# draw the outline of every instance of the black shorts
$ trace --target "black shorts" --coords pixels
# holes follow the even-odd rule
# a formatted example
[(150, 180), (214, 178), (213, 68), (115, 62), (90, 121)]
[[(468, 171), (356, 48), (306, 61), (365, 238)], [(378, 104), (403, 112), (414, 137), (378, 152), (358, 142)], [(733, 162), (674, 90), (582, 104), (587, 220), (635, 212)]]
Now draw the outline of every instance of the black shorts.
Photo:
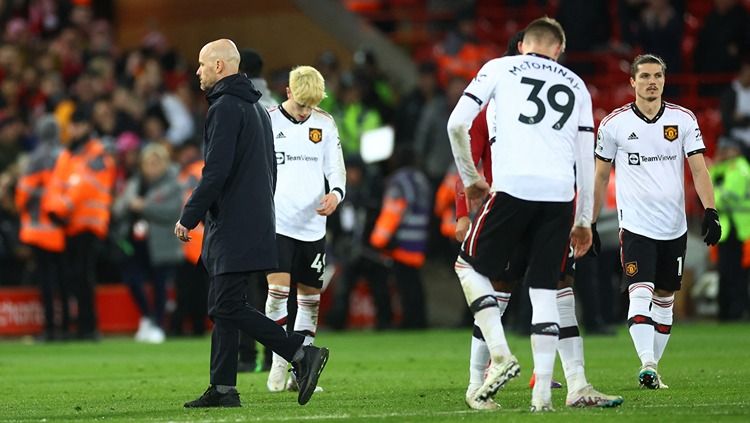
[[(524, 277), (528, 263), (528, 244), (518, 248), (512, 255), (504, 271), (499, 280), (509, 282), (519, 281)], [(562, 261), (560, 267), (559, 281), (565, 281), (568, 277), (575, 278), (575, 265), (574, 250), (570, 245), (568, 249), (562, 256)]]
[(623, 292), (631, 284), (639, 282), (653, 282), (656, 289), (661, 289), (669, 291), (676, 291), (680, 290), (684, 262), (686, 253), (687, 233), (674, 240), (656, 240), (621, 229), (620, 233), (621, 251), (621, 260), (623, 272)]
[(277, 234), (277, 242), (279, 262), (279, 266), (276, 270), (268, 273), (281, 272), (290, 274), (292, 283), (299, 283), (316, 288), (322, 288), (323, 284), (323, 275), (325, 268), (325, 239), (309, 242), (297, 240), (283, 235)]
[(469, 263), (476, 271), (492, 280), (502, 280), (510, 266), (510, 260), (521, 251), (526, 251), (527, 263), (525, 275), (525, 281), (531, 288), (556, 289), (560, 274), (561, 259), (567, 253), (569, 246), (569, 237), (573, 214), (573, 202), (545, 202), (521, 200), (503, 192), (497, 192), (491, 194), (474, 220), (462, 246), (461, 257)]

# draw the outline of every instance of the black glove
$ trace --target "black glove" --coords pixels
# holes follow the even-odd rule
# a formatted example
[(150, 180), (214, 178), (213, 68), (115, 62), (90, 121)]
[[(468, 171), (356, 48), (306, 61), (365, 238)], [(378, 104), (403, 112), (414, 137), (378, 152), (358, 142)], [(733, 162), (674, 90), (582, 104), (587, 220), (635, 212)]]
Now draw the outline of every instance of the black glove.
[(721, 236), (721, 228), (719, 220), (719, 216), (717, 210), (710, 208), (705, 208), (704, 216), (701, 228), (701, 235), (704, 236), (704, 242), (708, 245), (713, 245), (717, 244)]
[(592, 238), (592, 244), (587, 254), (592, 257), (597, 257), (601, 250), (601, 242), (596, 226), (595, 222), (591, 224)]

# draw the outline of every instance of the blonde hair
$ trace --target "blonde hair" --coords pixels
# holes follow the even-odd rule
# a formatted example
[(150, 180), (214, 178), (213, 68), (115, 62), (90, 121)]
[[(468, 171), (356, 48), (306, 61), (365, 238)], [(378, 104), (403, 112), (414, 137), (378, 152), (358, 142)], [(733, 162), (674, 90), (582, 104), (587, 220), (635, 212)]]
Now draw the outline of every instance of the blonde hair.
[(560, 23), (555, 19), (545, 16), (532, 21), (524, 30), (524, 40), (529, 39), (533, 39), (543, 44), (559, 44), (565, 47), (566, 43), (566, 35)]
[(144, 147), (140, 155), (140, 160), (142, 164), (145, 160), (152, 157), (152, 156), (157, 158), (163, 163), (169, 163), (171, 159), (169, 151), (165, 146), (161, 144), (156, 142), (152, 142)]
[(310, 66), (298, 66), (291, 71), (289, 77), (289, 88), (295, 101), (303, 105), (310, 107), (315, 107), (326, 97), (325, 88), (325, 82), (323, 77), (318, 70)]

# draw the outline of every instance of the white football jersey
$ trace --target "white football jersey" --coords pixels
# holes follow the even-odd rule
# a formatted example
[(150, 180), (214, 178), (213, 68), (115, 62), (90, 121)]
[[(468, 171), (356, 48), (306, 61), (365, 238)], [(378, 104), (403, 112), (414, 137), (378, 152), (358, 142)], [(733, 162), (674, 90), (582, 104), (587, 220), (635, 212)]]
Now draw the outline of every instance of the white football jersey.
[(649, 119), (638, 110), (634, 103), (618, 108), (602, 120), (597, 134), (596, 157), (602, 160), (615, 163), (616, 199), (620, 227), (637, 234), (658, 240), (671, 240), (682, 236), (687, 230), (684, 188), (684, 158), (695, 154), (704, 152), (705, 148), (695, 115), (689, 110), (674, 104), (663, 102), (660, 110), (653, 119)]
[(337, 127), (332, 117), (316, 107), (305, 121), (300, 122), (290, 115), (280, 105), (269, 109), (272, 125), (277, 166), (277, 183), (275, 195), (276, 233), (302, 241), (316, 241), (322, 239), (326, 232), (326, 217), (318, 215), (316, 211), (325, 193), (325, 179), (331, 192), (338, 191), (342, 200), (345, 194), (346, 172)]
[[(576, 150), (580, 148), (593, 148), (593, 119), (590, 95), (583, 81), (571, 70), (547, 57), (531, 54), (494, 59), (485, 64), (463, 93), (481, 106), (494, 99), (495, 112), (492, 126), (498, 137), (491, 147), (493, 182), (492, 190), (506, 192), (518, 198), (530, 201), (572, 201), (575, 195), (575, 178)], [(579, 146), (579, 131), (591, 132), (590, 145)], [(593, 169), (593, 155), (590, 155), (590, 168)]]

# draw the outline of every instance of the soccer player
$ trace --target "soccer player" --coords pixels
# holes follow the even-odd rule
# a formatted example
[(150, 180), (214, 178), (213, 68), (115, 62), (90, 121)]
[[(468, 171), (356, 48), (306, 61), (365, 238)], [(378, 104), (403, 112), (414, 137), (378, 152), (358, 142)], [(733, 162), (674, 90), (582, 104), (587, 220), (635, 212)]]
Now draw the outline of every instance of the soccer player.
[[(468, 303), (485, 338), (492, 361), (484, 382), (474, 395), (475, 400), (486, 401), (521, 370), (509, 348), (500, 320), (499, 308), (490, 280), (498, 280), (516, 247), (525, 241), (529, 244), (526, 280), (533, 309), (531, 339), (537, 380), (532, 392), (531, 408), (533, 412), (552, 411), (550, 386), (559, 332), (559, 318), (556, 301), (559, 266), (571, 243), (578, 258), (586, 253), (592, 243), (590, 226), (593, 204), (593, 121), (590, 96), (583, 82), (576, 74), (556, 62), (565, 45), (565, 34), (558, 22), (547, 17), (534, 20), (525, 30), (521, 48), (523, 55), (498, 58), (485, 64), (471, 83), (449, 118), (448, 129), (455, 160), (469, 200), (484, 198), (491, 188), (479, 175), (472, 159), (468, 129), (486, 101), (494, 99), (496, 104), (495, 121), (497, 132), (504, 135), (491, 146), (493, 180), (492, 191), (467, 234), (455, 267)], [(575, 186), (579, 189), (577, 204), (574, 208)]]
[[(623, 397), (603, 394), (595, 389), (587, 382), (584, 366), (583, 343), (579, 330), (575, 310), (574, 280), (575, 262), (572, 250), (563, 259), (560, 276), (557, 285), (557, 302), (560, 318), (560, 329), (558, 349), (567, 383), (566, 405), (570, 407), (616, 407), (623, 403)], [(496, 142), (494, 123), (495, 106), (492, 99), (475, 119), (470, 130), (472, 154), (475, 164), (482, 160), (485, 178), (488, 184), (492, 183), (490, 144)], [(491, 399), (480, 401), (474, 397), (474, 392), (483, 384), (485, 371), (489, 362), (489, 351), (480, 328), (475, 324), (472, 337), (470, 357), (470, 381), (466, 392), (465, 401), (471, 409), (495, 409), (499, 406)], [(501, 319), (506, 309), (517, 281), (521, 280), (528, 264), (525, 252), (528, 244), (517, 248), (500, 279), (491, 281), (494, 288)], [(456, 204), (457, 225), (456, 238), (459, 242), (463, 242), (469, 226), (468, 207), (460, 180), (457, 187)], [(552, 388), (561, 388), (560, 384), (554, 380), (550, 383)], [(535, 378), (532, 374), (530, 386), (535, 386)]]
[[(323, 76), (312, 66), (299, 66), (290, 73), (287, 91), (288, 99), (278, 106), (270, 109), (276, 155), (278, 180), (275, 194), (276, 226), (279, 260), (279, 268), (267, 274), (268, 293), (265, 314), (284, 327), (288, 317), (287, 304), (291, 282), (297, 283), (297, 313), (293, 331), (305, 336), (305, 345), (313, 343), (316, 332), (325, 261), (325, 249), (326, 217), (332, 214), (345, 195), (346, 172), (337, 128), (332, 117), (317, 107), (326, 94)], [(267, 388), (274, 393), (285, 390), (287, 362), (275, 353), (267, 382)], [(288, 383), (290, 390), (296, 386), (293, 377)], [(331, 189), (325, 193), (325, 181)]]
[(635, 101), (615, 110), (602, 120), (598, 132), (595, 153), (596, 161), (594, 223), (598, 215), (608, 184), (613, 160), (616, 167), (616, 201), (620, 230), (622, 267), (630, 301), (628, 312), (629, 331), (641, 363), (638, 379), (641, 386), (650, 389), (667, 388), (656, 371), (669, 339), (673, 320), (674, 292), (680, 289), (687, 242), (684, 183), (684, 156), (688, 162), (699, 198), (705, 209), (702, 227), (703, 240), (709, 245), (717, 244), (722, 230), (715, 207), (713, 188), (703, 155), (705, 148), (695, 115), (688, 109), (663, 101), (666, 65), (660, 57), (650, 54), (637, 56), (631, 66), (630, 83), (635, 93)]

